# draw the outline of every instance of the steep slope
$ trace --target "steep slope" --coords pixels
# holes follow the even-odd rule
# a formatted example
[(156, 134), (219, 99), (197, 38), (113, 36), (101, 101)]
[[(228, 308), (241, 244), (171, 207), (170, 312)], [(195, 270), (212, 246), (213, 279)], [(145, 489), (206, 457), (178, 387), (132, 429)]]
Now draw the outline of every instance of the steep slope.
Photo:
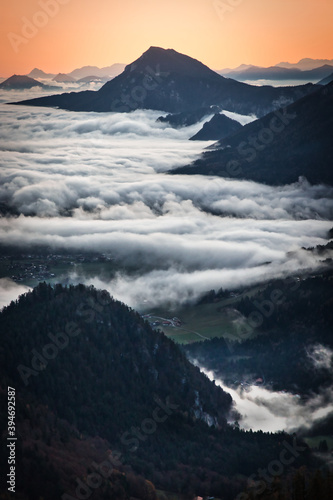
[[(75, 491), (76, 476), (84, 483), (87, 475), (96, 469), (96, 460), (107, 452), (111, 461), (127, 473), (132, 469), (153, 481), (156, 485), (175, 492), (209, 494), (232, 499), (243, 483), (239, 478), (231, 479), (236, 474), (251, 474), (256, 466), (264, 466), (282, 450), (285, 442), (292, 446), (292, 438), (285, 434), (269, 435), (236, 430), (226, 424), (225, 417), (230, 410), (231, 398), (190, 364), (180, 349), (160, 332), (153, 332), (142, 318), (123, 304), (112, 299), (108, 294), (80, 285), (67, 288), (57, 284), (54, 289), (44, 283), (20, 298), (0, 313), (1, 348), (0, 352), (1, 396), (5, 401), (8, 386), (15, 388), (17, 404), (16, 426), (20, 436), (18, 453), (20, 461), (36, 480), (43, 483), (44, 495), (46, 478), (54, 487), (47, 498), (57, 498), (68, 484)], [(101, 488), (93, 498), (128, 498)], [(298, 463), (312, 462), (306, 446)], [(0, 408), (1, 422), (6, 423), (6, 404)], [(36, 498), (37, 483), (28, 498)], [(129, 494), (134, 498), (155, 498), (149, 496)], [(7, 449), (1, 446), (1, 462)], [(20, 483), (20, 488), (30, 487), (29, 481), (27, 485)], [(122, 485), (126, 487), (127, 481), (123, 476)], [(75, 465), (75, 457), (79, 457), (79, 463)]]
[(224, 177), (252, 180), (273, 185), (280, 185), (294, 182), (298, 180), (299, 176), (305, 176), (310, 183), (325, 183), (333, 185), (333, 112), (333, 83), (314, 93), (305, 97), (281, 110), (272, 113), (243, 127), (240, 131), (214, 145), (214, 150), (204, 153), (202, 157), (191, 165), (173, 170), (172, 173), (217, 175)]
[(330, 75), (325, 78), (324, 78), (318, 82), (318, 85), (327, 85), (333, 81), (333, 71)]
[[(332, 268), (315, 277), (311, 276), (298, 281), (294, 279), (273, 280), (255, 291), (253, 295), (240, 298), (233, 303), (233, 308), (238, 311), (244, 320), (243, 329), (239, 331), (238, 342), (227, 345), (224, 339), (218, 338), (185, 346), (189, 356), (196, 359), (200, 364), (213, 371), (229, 385), (240, 385), (245, 379), (249, 384), (264, 375), (266, 381), (274, 391), (287, 391), (307, 398), (314, 394), (319, 394), (333, 387), (333, 377), (330, 358), (333, 352), (332, 326), (333, 322), (332, 299), (332, 281), (333, 273)], [(313, 253), (321, 251), (327, 255), (327, 260), (333, 256), (333, 241), (321, 249), (312, 249)], [(261, 318), (260, 325), (254, 329), (250, 320), (255, 316)], [(272, 298), (277, 290), (281, 300), (273, 305)], [(251, 329), (255, 331), (256, 335), (250, 335)], [(215, 308), (219, 307), (218, 300)]]
[(147, 109), (160, 110), (172, 113), (178, 113), (212, 105), (219, 105), (224, 109), (245, 114), (253, 113), (261, 116), (274, 109), (314, 90), (313, 85), (302, 86), (294, 88), (254, 87), (222, 77), (197, 60), (179, 53), (171, 49), (166, 50), (156, 47), (151, 47), (138, 59), (126, 67), (123, 73), (107, 83), (96, 92), (63, 94), (25, 101), (17, 104), (26, 104), (38, 106), (56, 106), (60, 108), (75, 111), (94, 111), (105, 112), (109, 111), (128, 112), (137, 109)]
[[(95, 436), (82, 435), (75, 426), (71, 425), (65, 420), (60, 418), (45, 405), (41, 404), (33, 398), (20, 395), (16, 398), (16, 407), (17, 441), (15, 449), (15, 497), (21, 500), (45, 499), (50, 500), (71, 500), (84, 497), (98, 488), (94, 493), (94, 500), (106, 500), (113, 498), (128, 500), (135, 498), (139, 500), (156, 500), (156, 493), (153, 484), (139, 475), (132, 472), (110, 454), (110, 444), (105, 439)], [(8, 470), (7, 438), (2, 435), (0, 453), (0, 466), (2, 471)], [(7, 407), (7, 388), (0, 388), (0, 406), (2, 410)], [(0, 484), (0, 499), (5, 500), (9, 498), (7, 489), (8, 485), (4, 479)], [(0, 411), (2, 430), (6, 425), (5, 415)]]
[(235, 132), (242, 128), (242, 125), (238, 122), (222, 114), (216, 113), (209, 121), (205, 123), (200, 131), (190, 138), (190, 140), (217, 140), (226, 137), (230, 134)]
[[(83, 370), (82, 379), (76, 379), (81, 385), (80, 394), (72, 394), (73, 402), (82, 403), (82, 394), (85, 393), (86, 400), (93, 400), (96, 390), (122, 395), (116, 407), (111, 403), (108, 408), (108, 417), (112, 422), (107, 430), (109, 437), (113, 437), (113, 430), (124, 430), (134, 423), (133, 416), (137, 419), (143, 418), (149, 406), (155, 404), (151, 395), (155, 394), (165, 398), (170, 395), (178, 394), (176, 398), (183, 408), (189, 409), (196, 399), (195, 390), (202, 394), (202, 404), (208, 408), (212, 417), (222, 425), (230, 409), (231, 401), (230, 396), (211, 386), (208, 380), (186, 361), (176, 346), (163, 335), (153, 332), (138, 315), (125, 306), (105, 294), (82, 287), (72, 287), (65, 289), (58, 287), (54, 290), (48, 285), (40, 285), (37, 289), (20, 299), (19, 304), (9, 306), (2, 314), (1, 318), (3, 337), (12, 358), (5, 361), (5, 371), (16, 381), (33, 388), (38, 393), (43, 390), (42, 378), (47, 379), (58, 387), (54, 394), (60, 394), (68, 376), (71, 363), (75, 357), (76, 370)], [(62, 352), (59, 346), (57, 361), (53, 365), (37, 356), (36, 366), (45, 368), (45, 377), (37, 377), (37, 373), (28, 373), (25, 377), (25, 369), (17, 370), (17, 365), (21, 363), (26, 366), (32, 366), (33, 358), (29, 350), (35, 348), (38, 352), (51, 339), (46, 335), (50, 332), (65, 332), (69, 322), (75, 322), (76, 334), (68, 338), (69, 347)], [(20, 330), (20, 323), (14, 324), (13, 319), (17, 308), (21, 313), (21, 317), (33, 318), (35, 334), (27, 336)], [(15, 351), (13, 343), (14, 339), (25, 346), (26, 353), (20, 361)], [(85, 430), (89, 430), (89, 418), (85, 420), (78, 417)], [(187, 396), (180, 397), (180, 387), (186, 388)], [(89, 387), (95, 382), (95, 389), (89, 394)], [(92, 422), (93, 426), (91, 430), (102, 430)], [(95, 310), (88, 306), (95, 301)], [(107, 306), (101, 306), (103, 299)], [(209, 395), (211, 388), (214, 392)]]

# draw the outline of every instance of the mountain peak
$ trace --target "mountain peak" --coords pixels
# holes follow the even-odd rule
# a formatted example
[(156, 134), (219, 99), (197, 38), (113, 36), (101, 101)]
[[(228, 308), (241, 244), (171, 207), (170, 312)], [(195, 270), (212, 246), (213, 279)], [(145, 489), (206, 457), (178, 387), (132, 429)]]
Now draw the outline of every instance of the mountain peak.
[(221, 81), (222, 77), (218, 75), (208, 67), (196, 59), (178, 52), (173, 49), (165, 49), (160, 47), (152, 46), (139, 57), (139, 58), (127, 66), (126, 65), (125, 71), (130, 72), (136, 71), (137, 73), (146, 74), (149, 69), (155, 71), (157, 67), (159, 72), (164, 73), (165, 77), (168, 72), (169, 75), (174, 74), (181, 75), (188, 78), (203, 79), (213, 81)]
[(15, 74), (10, 77), (0, 84), (0, 88), (7, 89), (28, 89), (36, 86), (40, 87), (44, 87), (44, 85), (40, 82), (26, 75), (17, 75)]
[[(288, 102), (299, 96), (300, 90), (291, 88), (282, 89), (254, 87), (223, 77), (198, 60), (178, 52), (173, 49), (164, 49), (160, 47), (152, 46), (136, 60), (127, 66), (121, 74), (109, 81), (97, 91), (88, 91), (70, 94), (55, 95), (22, 102), (17, 104), (29, 104), (41, 106), (53, 106), (75, 111), (102, 111), (129, 112), (138, 109), (149, 109), (174, 113), (180, 113), (213, 106), (244, 114), (250, 114), (263, 115), (277, 107), (281, 99)], [(303, 95), (313, 89), (306, 88)], [(72, 77), (78, 76), (71, 73)]]
[(153, 52), (164, 52), (168, 50), (171, 50), (169, 49), (165, 49), (161, 47), (155, 46), (151, 46), (142, 54)]
[(60, 83), (71, 83), (75, 82), (75, 79), (69, 75), (63, 73), (59, 73), (51, 80)]
[(165, 48), (157, 46), (150, 46), (142, 55), (146, 54), (147, 53), (155, 53), (159, 54), (168, 53), (175, 53), (180, 54), (180, 53), (171, 48)]

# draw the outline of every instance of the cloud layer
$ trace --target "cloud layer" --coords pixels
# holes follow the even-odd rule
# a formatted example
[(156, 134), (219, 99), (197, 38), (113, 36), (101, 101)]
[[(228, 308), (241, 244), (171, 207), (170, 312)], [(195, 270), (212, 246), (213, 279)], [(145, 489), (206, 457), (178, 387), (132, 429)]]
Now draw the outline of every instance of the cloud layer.
[(18, 284), (7, 278), (0, 278), (0, 310), (7, 305), (12, 301), (17, 299), (19, 295), (23, 294), (30, 290), (30, 288), (26, 286)]
[(201, 368), (203, 372), (231, 395), (234, 401), (235, 407), (242, 417), (240, 422), (240, 426), (245, 429), (260, 430), (267, 432), (285, 431), (290, 432), (295, 432), (300, 429), (307, 430), (317, 423), (333, 415), (333, 388), (328, 388), (322, 391), (320, 394), (314, 395), (305, 402), (297, 395), (285, 392), (273, 392), (263, 387), (253, 386), (247, 389), (240, 389), (234, 390), (224, 385), (223, 381), (215, 378), (214, 373)]
[[(134, 306), (142, 304), (160, 304), (167, 298), (176, 303), (193, 298), (207, 289), (246, 285), (293, 271), (316, 268), (321, 261), (299, 248), (326, 243), (327, 233), (331, 226), (333, 189), (326, 186), (310, 186), (306, 180), (284, 187), (271, 187), (250, 182), (212, 177), (168, 175), (169, 170), (188, 163), (198, 157), (206, 143), (187, 140), (202, 127), (202, 123), (182, 129), (174, 129), (165, 124), (155, 122), (160, 112), (138, 111), (128, 114), (73, 113), (59, 110), (0, 105), (1, 165), (0, 199), (8, 207), (22, 215), (0, 218), (0, 242), (24, 249), (36, 247), (66, 248), (75, 251), (91, 250), (110, 253), (121, 265), (137, 268), (137, 275), (120, 274), (111, 282), (94, 280), (109, 289), (118, 297)], [(237, 117), (245, 122), (254, 118)], [(6, 97), (1, 93), (0, 102)]]

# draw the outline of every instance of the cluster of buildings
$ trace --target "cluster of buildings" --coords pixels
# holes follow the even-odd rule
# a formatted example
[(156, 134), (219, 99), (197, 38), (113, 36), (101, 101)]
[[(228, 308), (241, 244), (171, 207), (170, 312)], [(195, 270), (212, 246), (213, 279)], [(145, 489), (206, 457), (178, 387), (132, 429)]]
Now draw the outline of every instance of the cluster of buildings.
[(52, 278), (56, 275), (50, 272), (47, 265), (43, 264), (38, 264), (36, 265), (32, 263), (30, 264), (14, 264), (10, 265), (9, 270), (15, 272), (15, 274), (11, 276), (11, 279), (16, 282), (23, 281), (29, 279), (36, 279), (40, 281)]
[(143, 314), (142, 318), (148, 321), (151, 327), (155, 328), (163, 326), (168, 327), (179, 327), (182, 325), (182, 321), (179, 318), (175, 317), (168, 319), (170, 318), (165, 318), (153, 315), (154, 314)]
[(93, 255), (65, 253), (64, 254), (52, 253), (46, 254), (25, 253), (17, 255), (0, 255), (0, 260), (4, 268), (2, 273), (11, 278), (14, 282), (21, 282), (29, 280), (36, 280), (40, 281), (49, 280), (55, 277), (57, 272), (55, 268), (60, 265), (73, 266), (77, 264), (97, 262), (107, 262), (113, 260), (112, 257), (106, 254)]

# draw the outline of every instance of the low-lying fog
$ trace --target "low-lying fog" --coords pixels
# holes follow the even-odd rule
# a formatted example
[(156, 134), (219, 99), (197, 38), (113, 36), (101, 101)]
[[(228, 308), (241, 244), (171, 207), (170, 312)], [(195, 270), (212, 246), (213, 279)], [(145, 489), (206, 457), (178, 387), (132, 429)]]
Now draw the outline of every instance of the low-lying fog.
[[(0, 240), (23, 249), (46, 246), (56, 249), (67, 248), (76, 251), (92, 250), (106, 252), (116, 258), (124, 265), (136, 266), (139, 272), (133, 277), (123, 273), (110, 283), (100, 277), (88, 281), (107, 288), (117, 297), (135, 307), (159, 305), (167, 299), (176, 303), (196, 297), (205, 290), (254, 283), (263, 279), (299, 270), (316, 268), (318, 260), (299, 248), (325, 244), (332, 214), (332, 188), (325, 186), (310, 186), (305, 180), (283, 187), (273, 187), (235, 179), (231, 180), (213, 177), (169, 175), (166, 171), (193, 161), (209, 143), (188, 140), (203, 123), (177, 130), (156, 121), (161, 112), (136, 111), (129, 114), (75, 113), (52, 109), (6, 105), (1, 103), (1, 169), (0, 198), (3, 203), (20, 212), (20, 216), (3, 217), (0, 221)], [(35, 94), (31, 91), (23, 96), (22, 92), (2, 92), (0, 101), (21, 99)], [(254, 118), (232, 115), (244, 123)]]
[(253, 385), (235, 390), (225, 385), (222, 380), (216, 379), (213, 372), (200, 367), (202, 372), (231, 395), (234, 401), (235, 409), (240, 413), (241, 417), (239, 423), (240, 427), (247, 430), (252, 429), (253, 431), (260, 430), (267, 432), (285, 431), (290, 432), (295, 432), (298, 430), (307, 430), (317, 423), (324, 420), (333, 414), (333, 388), (328, 388), (322, 391), (320, 394), (314, 395), (305, 402), (300, 399), (299, 395), (295, 395), (287, 392), (275, 392), (263, 387)]

